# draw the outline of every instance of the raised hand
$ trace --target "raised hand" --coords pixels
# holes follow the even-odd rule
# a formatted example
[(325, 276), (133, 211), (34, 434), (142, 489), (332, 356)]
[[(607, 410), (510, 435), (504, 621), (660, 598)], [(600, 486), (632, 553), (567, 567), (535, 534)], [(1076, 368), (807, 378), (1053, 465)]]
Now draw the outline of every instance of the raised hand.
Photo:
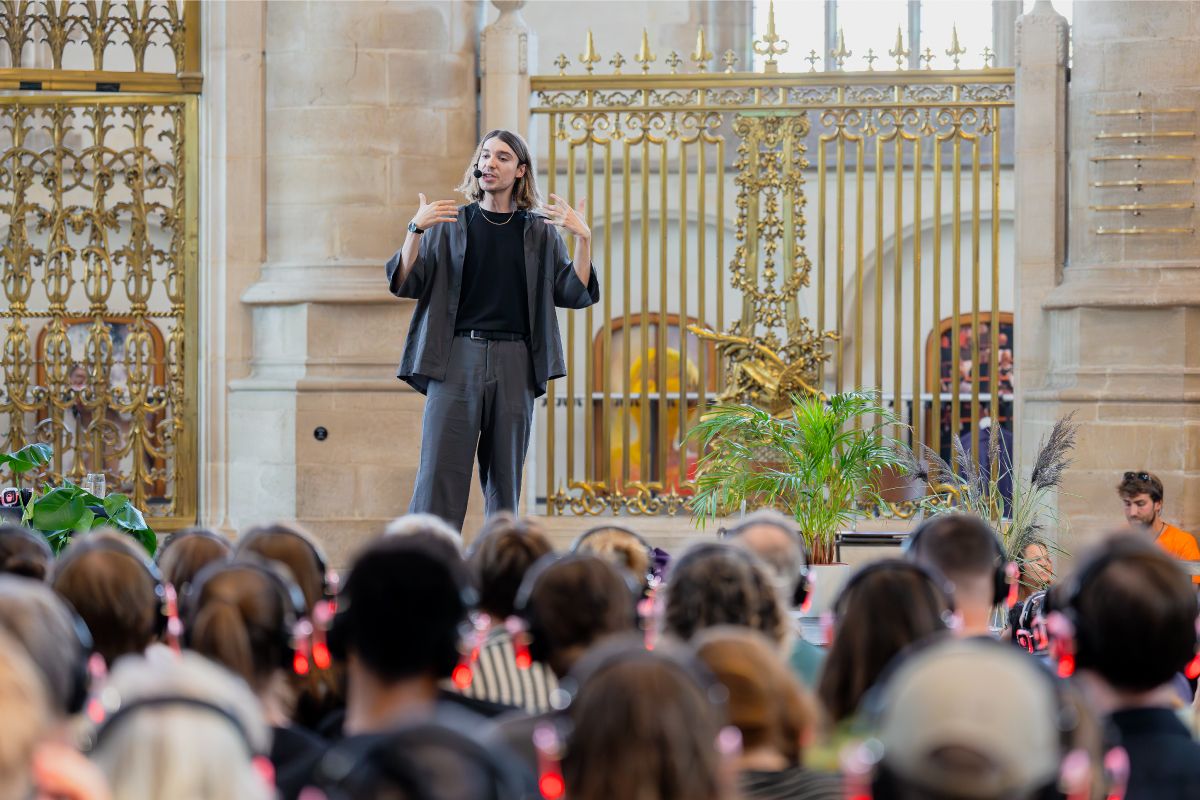
[(458, 215), (456, 201), (450, 200), (435, 201), (429, 204), (424, 195), (419, 193), (420, 206), (412, 221), (422, 230), (427, 229), (434, 225), (444, 222), (450, 222), (456, 220)]
[(581, 198), (578, 205), (578, 209), (572, 209), (570, 205), (559, 196), (553, 194), (549, 195), (556, 203), (544, 206), (542, 210), (551, 217), (550, 224), (565, 229), (579, 239), (590, 241), (591, 232), (585, 221), (584, 216), (586, 198)]

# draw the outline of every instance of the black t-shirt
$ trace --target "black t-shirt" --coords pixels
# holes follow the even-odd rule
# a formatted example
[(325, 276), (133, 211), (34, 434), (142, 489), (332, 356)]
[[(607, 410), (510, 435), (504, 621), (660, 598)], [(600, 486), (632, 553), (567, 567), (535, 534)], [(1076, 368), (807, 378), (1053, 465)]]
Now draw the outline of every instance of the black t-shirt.
[(456, 332), (470, 330), (513, 333), (528, 336), (528, 309), (524, 246), (524, 219), (521, 213), (497, 214), (486, 211), (473, 204), (473, 211), (468, 212), (467, 246), (464, 258), (460, 300), (455, 323)]

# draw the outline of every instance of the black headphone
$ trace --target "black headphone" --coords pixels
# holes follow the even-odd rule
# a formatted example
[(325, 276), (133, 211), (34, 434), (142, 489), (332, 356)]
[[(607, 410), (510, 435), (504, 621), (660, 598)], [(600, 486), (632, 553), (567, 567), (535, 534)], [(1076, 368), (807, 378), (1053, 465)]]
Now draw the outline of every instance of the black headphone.
[(844, 601), (848, 598), (851, 591), (871, 575), (886, 571), (901, 570), (908, 570), (925, 579), (929, 585), (936, 589), (949, 612), (956, 611), (951, 582), (935, 568), (929, 565), (901, 559), (884, 559), (871, 562), (860, 569), (847, 580), (832, 607), (835, 613), (839, 613)]
[(535, 606), (530, 606), (529, 602), (533, 591), (544, 574), (551, 568), (557, 565), (595, 559), (612, 566), (623, 579), (630, 593), (633, 610), (633, 626), (637, 626), (639, 621), (638, 600), (642, 595), (642, 587), (639, 581), (627, 570), (595, 555), (586, 553), (569, 553), (561, 555), (551, 552), (539, 558), (525, 573), (514, 600), (514, 607), (516, 614), (524, 623), (531, 640), (528, 644), (529, 654), (534, 661), (545, 662), (549, 656), (548, 636)]
[[(1054, 704), (1054, 724), (1059, 733), (1060, 764), (1075, 747), (1075, 736), (1081, 720), (1078, 709), (1066, 699), (1066, 682), (1059, 678), (1041, 662), (1033, 659), (1034, 670), (1050, 689)], [(931, 636), (913, 643), (890, 662), (863, 700), (863, 710), (874, 726), (890, 703), (890, 686), (901, 667), (911, 659), (926, 650), (948, 641), (945, 636)], [(869, 798), (873, 800), (898, 800), (909, 795), (901, 793), (900, 779), (882, 762), (875, 766)], [(1065, 800), (1066, 796), (1059, 785), (1059, 776), (1056, 772), (1054, 778), (1031, 794), (1031, 800)], [(1007, 654), (1012, 652), (1010, 647), (996, 640), (985, 638), (973, 638), (971, 642), (985, 648), (994, 648)]]
[(323, 577), (323, 593), (327, 599), (336, 600), (338, 591), (339, 581), (337, 573), (329, 568), (327, 559), (319, 543), (313, 539), (285, 526), (272, 524), (256, 529), (252, 529), (248, 536), (239, 540), (234, 548), (234, 561), (239, 560), (242, 556), (245, 549), (255, 540), (262, 536), (271, 535), (289, 535), (298, 538), (307, 545), (316, 558)]
[[(624, 526), (612, 524), (608, 524), (590, 528), (578, 536), (570, 545), (569, 552), (575, 553), (585, 540), (593, 536), (610, 531), (614, 531), (626, 534), (634, 538), (646, 551), (649, 562), (649, 571), (645, 577), (647, 584), (655, 577), (660, 577), (655, 571), (655, 548), (642, 536), (636, 532)], [(638, 595), (642, 593), (641, 588)]]
[(212, 712), (229, 722), (245, 745), (250, 755), (254, 757), (267, 755), (253, 745), (244, 725), (231, 711), (207, 700), (183, 695), (164, 696), (140, 698), (127, 703), (123, 703), (110, 714), (106, 714), (98, 723), (93, 733), (83, 733), (80, 749), (86, 752), (96, 748), (119, 722), (141, 709), (169, 706), (181, 706), (201, 709)]
[(185, 629), (187, 641), (190, 647), (195, 615), (199, 613), (201, 600), (206, 583), (217, 575), (237, 571), (251, 571), (264, 576), (277, 591), (283, 611), (282, 625), (276, 633), (277, 642), (281, 655), (281, 667), (289, 672), (294, 669), (297, 656), (294, 643), (304, 638), (303, 631), (297, 629), (306, 615), (307, 606), (303, 591), (280, 566), (270, 560), (251, 554), (244, 554), (233, 562), (214, 562), (202, 568), (192, 583), (186, 596), (186, 604), (188, 623)]
[(783, 531), (798, 544), (804, 564), (800, 570), (791, 600), (792, 607), (801, 608), (812, 592), (812, 586), (810, 580), (810, 571), (811, 561), (807, 546), (803, 538), (797, 531), (770, 519), (753, 519), (744, 521), (730, 529), (720, 528), (718, 532), (719, 537), (723, 539), (733, 538), (741, 535), (746, 530), (752, 527), (763, 526), (769, 526)]
[(85, 622), (70, 603), (65, 598), (58, 596), (68, 613), (79, 649), (78, 656), (71, 666), (71, 683), (66, 708), (69, 715), (77, 714), (84, 709), (90, 691), (91, 677), (89, 663), (94, 647), (94, 642)]
[(992, 606), (1005, 603), (1011, 591), (1013, 580), (1010, 576), (1002, 542), (994, 530), (977, 518), (965, 515), (939, 515), (927, 521), (908, 537), (905, 552), (913, 559), (919, 554), (919, 541), (926, 531), (955, 520), (956, 516), (961, 521), (976, 525), (981, 529), (988, 531), (990, 541), (996, 550), (995, 565), (992, 578), (993, 586)]
[(156, 638), (160, 638), (167, 630), (171, 615), (169, 607), (169, 594), (166, 589), (161, 572), (153, 560), (107, 539), (90, 537), (79, 541), (80, 546), (69, 547), (58, 559), (54, 572), (55, 580), (75, 560), (89, 553), (100, 551), (117, 553), (133, 559), (141, 565), (154, 583), (154, 591), (159, 601), (155, 606), (154, 633)]

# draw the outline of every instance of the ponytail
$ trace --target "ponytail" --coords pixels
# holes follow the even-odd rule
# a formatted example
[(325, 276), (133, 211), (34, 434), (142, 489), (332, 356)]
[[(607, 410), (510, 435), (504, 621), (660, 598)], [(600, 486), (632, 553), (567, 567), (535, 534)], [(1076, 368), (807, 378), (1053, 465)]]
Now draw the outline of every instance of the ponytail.
[(191, 634), (191, 646), (193, 650), (222, 664), (237, 673), (252, 687), (259, 686), (262, 677), (256, 674), (250, 635), (240, 609), (236, 606), (223, 600), (216, 599), (207, 603), (199, 610)]

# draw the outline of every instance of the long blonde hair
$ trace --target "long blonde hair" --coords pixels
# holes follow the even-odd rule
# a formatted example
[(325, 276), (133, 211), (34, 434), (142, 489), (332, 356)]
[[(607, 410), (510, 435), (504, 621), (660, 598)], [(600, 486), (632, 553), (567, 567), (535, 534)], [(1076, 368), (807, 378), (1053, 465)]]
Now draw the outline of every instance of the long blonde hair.
[(498, 138), (512, 149), (519, 163), (526, 166), (525, 174), (515, 180), (512, 196), (519, 209), (534, 210), (542, 204), (541, 196), (536, 179), (536, 172), (528, 144), (517, 132), (497, 128), (487, 133), (480, 142), (475, 151), (471, 163), (465, 171), (463, 181), (455, 190), (465, 195), (469, 202), (479, 202), (485, 194), (473, 174), (484, 146), (491, 138)]

